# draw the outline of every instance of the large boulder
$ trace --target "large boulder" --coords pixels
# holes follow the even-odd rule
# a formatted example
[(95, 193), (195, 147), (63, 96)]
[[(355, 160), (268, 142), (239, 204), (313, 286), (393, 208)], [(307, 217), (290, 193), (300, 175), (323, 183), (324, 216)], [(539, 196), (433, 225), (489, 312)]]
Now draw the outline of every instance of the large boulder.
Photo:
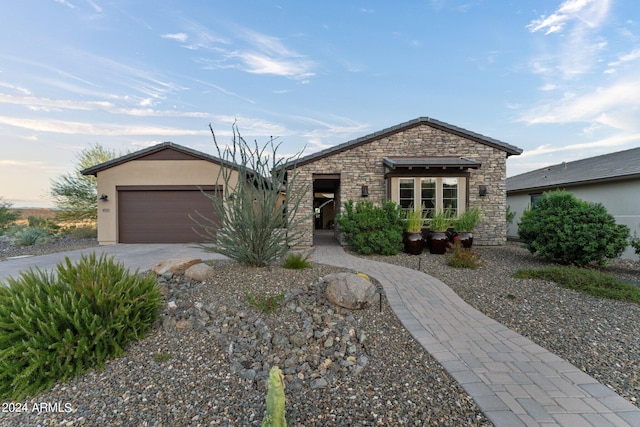
[(323, 280), (326, 284), (326, 290), (325, 292), (327, 300), (336, 305), (349, 309), (362, 309), (371, 305), (377, 301), (379, 297), (376, 287), (371, 282), (356, 274), (350, 273), (335, 273), (324, 276)]
[(185, 270), (194, 265), (199, 263), (203, 263), (201, 259), (191, 258), (181, 258), (177, 259), (169, 259), (161, 262), (155, 265), (152, 269), (156, 274), (161, 275), (168, 273), (181, 274), (185, 272)]
[(197, 281), (203, 281), (208, 280), (214, 277), (215, 273), (214, 268), (209, 265), (205, 263), (199, 263), (190, 267), (186, 270), (184, 274), (185, 278)]

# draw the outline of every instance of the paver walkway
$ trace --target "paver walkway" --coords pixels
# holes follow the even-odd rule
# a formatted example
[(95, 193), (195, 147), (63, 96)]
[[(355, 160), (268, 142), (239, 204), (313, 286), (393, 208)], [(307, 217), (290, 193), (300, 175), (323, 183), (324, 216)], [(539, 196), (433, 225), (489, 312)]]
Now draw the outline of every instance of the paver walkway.
[(316, 236), (312, 261), (352, 269), (369, 274), (381, 283), (390, 304), (404, 326), (470, 395), (482, 411), (497, 427), (538, 426), (640, 426), (640, 410), (632, 404), (570, 363), (479, 312), (464, 301), (441, 281), (421, 272), (399, 266), (364, 259), (347, 254), (332, 237)]

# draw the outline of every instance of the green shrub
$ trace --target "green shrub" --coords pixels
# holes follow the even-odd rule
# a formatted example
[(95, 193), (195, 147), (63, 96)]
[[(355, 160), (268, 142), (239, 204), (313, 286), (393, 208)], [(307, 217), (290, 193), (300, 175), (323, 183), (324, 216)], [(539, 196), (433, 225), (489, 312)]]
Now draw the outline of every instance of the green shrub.
[(48, 232), (55, 233), (59, 231), (61, 227), (53, 221), (45, 218), (41, 218), (33, 216), (28, 216), (28, 226), (30, 227), (41, 228), (48, 231)]
[(250, 305), (251, 305), (257, 309), (261, 312), (266, 313), (271, 313), (276, 311), (280, 306), (285, 297), (284, 292), (276, 296), (256, 296), (247, 291), (245, 295)]
[(7, 279), (6, 286), (0, 282), (0, 400), (16, 400), (34, 395), (50, 387), (55, 381), (65, 381), (94, 367), (100, 369), (106, 360), (123, 354), (126, 345), (145, 336), (151, 329), (160, 312), (162, 301), (155, 277), (132, 274), (120, 264), (102, 254), (99, 259), (94, 254), (84, 255), (75, 265), (67, 258), (57, 266), (56, 272), (46, 273), (36, 268), (21, 273), (19, 277)]
[(634, 248), (636, 255), (640, 255), (640, 238), (637, 237), (637, 233), (635, 231), (634, 234), (633, 238), (630, 238), (629, 244)]
[(345, 213), (337, 216), (338, 230), (344, 233), (347, 243), (351, 244), (358, 253), (367, 254), (396, 255), (403, 246), (402, 240), (403, 224), (400, 207), (392, 201), (387, 201), (380, 207), (375, 205), (370, 201), (360, 201), (354, 206), (353, 200), (344, 203)]
[(616, 224), (614, 218), (601, 203), (591, 203), (575, 198), (571, 193), (564, 191), (555, 191), (544, 193), (534, 208), (525, 211), (518, 226), (520, 239), (530, 251), (546, 259), (582, 266), (594, 262), (603, 264), (607, 258), (615, 258), (621, 255), (628, 243), (629, 231), (628, 226)]
[(14, 238), (16, 244), (23, 246), (31, 246), (46, 243), (52, 235), (48, 231), (42, 228), (38, 227), (33, 227), (29, 226), (22, 229), (15, 234)]
[(3, 200), (0, 197), (0, 232), (7, 227), (15, 221), (20, 218), (21, 212), (13, 209), (12, 208), (12, 204)]
[(312, 267), (309, 261), (309, 256), (301, 253), (288, 253), (284, 258), (283, 267), (289, 269), (302, 269)]
[(470, 248), (464, 248), (460, 242), (455, 242), (449, 252), (445, 254), (445, 260), (448, 265), (455, 268), (465, 268), (474, 269), (478, 268), (480, 261), (480, 256), (477, 252)]
[(640, 287), (619, 280), (609, 274), (603, 273), (597, 270), (570, 266), (556, 266), (543, 269), (522, 269), (513, 274), (513, 278), (531, 278), (552, 281), (564, 287), (582, 292), (596, 297), (620, 300), (630, 302), (640, 302)]
[(76, 227), (70, 230), (71, 236), (81, 239), (88, 239), (97, 237), (97, 230), (95, 226), (90, 226), (82, 226)]

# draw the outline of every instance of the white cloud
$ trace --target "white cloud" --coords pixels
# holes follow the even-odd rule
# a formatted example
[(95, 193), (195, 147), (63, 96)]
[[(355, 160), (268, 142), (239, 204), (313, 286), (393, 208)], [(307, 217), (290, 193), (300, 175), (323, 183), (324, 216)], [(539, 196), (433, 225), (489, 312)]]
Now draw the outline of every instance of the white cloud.
[(540, 105), (523, 114), (519, 120), (529, 124), (550, 123), (578, 123), (582, 122), (591, 123), (595, 122), (614, 128), (629, 131), (640, 130), (640, 81), (629, 80), (614, 83), (610, 86), (597, 88), (591, 92), (580, 95), (572, 93), (565, 93), (563, 98)]
[(175, 40), (184, 43), (188, 40), (188, 35), (184, 33), (174, 33), (172, 34), (165, 34), (161, 35), (161, 37), (166, 39)]
[(610, 5), (610, 0), (567, 0), (560, 5), (557, 11), (548, 16), (543, 16), (532, 21), (527, 27), (531, 32), (536, 32), (542, 30), (546, 30), (545, 35), (560, 32), (571, 22), (576, 21), (588, 27), (597, 27), (603, 20), (606, 16)]
[(12, 117), (0, 116), (0, 123), (16, 127), (28, 129), (32, 131), (79, 135), (106, 136), (144, 136), (148, 135), (161, 136), (196, 135), (205, 135), (208, 133), (203, 130), (183, 129), (157, 126), (134, 125), (130, 126), (114, 124), (103, 124), (89, 123), (55, 120), (38, 120)]
[(101, 7), (95, 3), (95, 2), (91, 0), (87, 0), (87, 3), (93, 8), (95, 12), (100, 13), (104, 12), (103, 11), (102, 7)]
[(76, 6), (69, 2), (70, 1), (62, 0), (54, 0), (54, 2), (55, 2), (68, 7), (72, 9), (76, 9)]
[(553, 54), (546, 53), (542, 58), (537, 58), (531, 62), (534, 72), (541, 73), (551, 77), (558, 73), (565, 79), (570, 79), (588, 72), (598, 63), (596, 55), (607, 47), (607, 42), (598, 35), (599, 28), (606, 23), (610, 8), (611, 0), (565, 0), (555, 12), (550, 15), (541, 17), (532, 21), (527, 27), (532, 32), (543, 32), (546, 36), (563, 33), (563, 37), (554, 38), (554, 44), (547, 47)]

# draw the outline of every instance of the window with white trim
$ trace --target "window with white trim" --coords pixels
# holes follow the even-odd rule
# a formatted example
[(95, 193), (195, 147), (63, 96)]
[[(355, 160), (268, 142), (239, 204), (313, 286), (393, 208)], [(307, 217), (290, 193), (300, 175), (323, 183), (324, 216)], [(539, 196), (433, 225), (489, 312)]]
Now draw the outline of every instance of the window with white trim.
[(391, 199), (400, 205), (403, 210), (414, 209), (418, 206), (422, 208), (425, 219), (432, 218), (434, 213), (441, 210), (449, 210), (452, 215), (456, 216), (465, 209), (464, 208), (466, 178), (462, 177), (398, 177), (392, 179), (392, 190)]

